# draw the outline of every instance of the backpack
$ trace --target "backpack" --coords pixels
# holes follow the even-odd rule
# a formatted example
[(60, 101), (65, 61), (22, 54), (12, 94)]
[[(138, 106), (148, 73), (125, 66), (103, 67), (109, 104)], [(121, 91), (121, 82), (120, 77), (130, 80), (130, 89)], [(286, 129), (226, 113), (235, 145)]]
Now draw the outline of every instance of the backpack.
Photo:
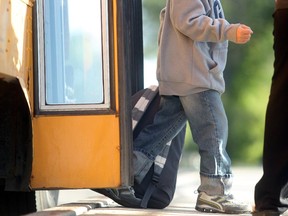
[[(175, 193), (177, 176), (179, 164), (182, 153), (184, 142), (186, 128), (185, 126), (174, 139), (167, 143), (162, 152), (156, 157), (155, 162), (141, 183), (139, 185), (136, 181), (133, 187), (135, 192), (135, 196), (141, 200), (139, 208), (154, 208), (161, 209), (167, 207), (171, 202)], [(156, 112), (158, 111), (161, 97), (159, 94), (157, 86), (150, 86), (150, 87), (133, 95), (132, 100), (133, 109), (132, 113), (133, 138), (134, 140), (145, 126), (152, 123)]]
[[(127, 187), (114, 189), (110, 188), (100, 189), (91, 189), (110, 198), (122, 206), (133, 208), (151, 208), (162, 209), (168, 206), (172, 201), (175, 191), (178, 169), (184, 143), (186, 127), (184, 126), (177, 136), (167, 143), (161, 153), (156, 158), (154, 163), (140, 184), (136, 182), (134, 183), (133, 187)], [(153, 86), (140, 91), (132, 96), (132, 106), (133, 104), (132, 115), (133, 140), (136, 138), (144, 127), (152, 123), (155, 115), (159, 108), (160, 101), (160, 97), (157, 86)]]

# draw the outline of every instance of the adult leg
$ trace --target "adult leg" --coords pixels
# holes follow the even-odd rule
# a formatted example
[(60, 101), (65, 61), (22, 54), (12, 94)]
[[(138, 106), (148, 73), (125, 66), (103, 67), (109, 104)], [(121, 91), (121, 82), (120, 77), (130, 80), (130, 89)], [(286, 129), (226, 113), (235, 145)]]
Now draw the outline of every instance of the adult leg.
[(288, 92), (288, 30), (288, 9), (278, 9), (274, 15), (274, 51), (275, 55), (274, 72), (272, 79), (271, 91), (267, 107), (266, 116), (264, 140), (263, 165), (264, 174), (260, 180), (256, 185), (255, 190), (255, 202), (257, 211), (270, 210), (281, 212), (284, 212), (288, 207), (288, 190), (287, 186), (288, 180), (288, 159), (287, 155), (288, 151), (288, 138), (287, 133), (288, 111), (288, 102), (287, 98)]

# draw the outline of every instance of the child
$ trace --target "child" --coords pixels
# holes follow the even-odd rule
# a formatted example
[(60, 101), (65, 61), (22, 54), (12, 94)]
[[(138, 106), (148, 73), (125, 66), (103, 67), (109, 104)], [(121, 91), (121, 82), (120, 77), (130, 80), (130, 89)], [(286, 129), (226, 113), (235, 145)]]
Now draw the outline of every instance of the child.
[[(162, 150), (167, 142), (173, 139), (181, 130), (188, 120), (194, 140), (198, 145), (201, 158), (200, 167), (200, 175), (201, 183), (198, 189), (199, 194), (197, 200), (196, 209), (205, 212), (238, 213), (244, 213), (250, 211), (249, 205), (235, 202), (230, 192), (232, 184), (231, 162), (226, 150), (228, 130), (228, 123), (221, 99), (221, 95), (225, 88), (223, 73), (227, 58), (228, 40), (240, 44), (244, 44), (250, 40), (252, 30), (247, 26), (239, 24), (230, 24), (225, 19), (220, 0), (166, 0), (166, 7), (161, 12), (160, 17), (159, 48), (158, 55), (157, 76), (161, 98), (160, 110), (156, 113), (153, 124), (149, 125), (141, 131), (134, 143), (134, 178), (137, 183), (141, 183), (154, 162), (155, 158)], [(126, 190), (119, 190), (117, 202), (123, 204), (120, 199), (133, 200), (133, 191), (130, 187), (130, 192)], [(126, 201), (125, 206), (129, 206)]]

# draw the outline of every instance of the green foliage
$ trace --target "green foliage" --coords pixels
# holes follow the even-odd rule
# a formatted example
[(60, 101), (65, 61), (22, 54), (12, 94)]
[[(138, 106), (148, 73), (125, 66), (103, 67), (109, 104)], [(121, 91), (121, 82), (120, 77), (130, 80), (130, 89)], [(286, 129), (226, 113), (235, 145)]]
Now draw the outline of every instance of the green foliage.
[[(251, 42), (251, 48), (247, 49), (246, 56), (242, 57), (241, 63), (238, 63), (233, 72), (235, 72), (229, 88), (224, 95), (224, 101), (230, 125), (229, 128), (230, 128), (228, 150), (232, 158), (237, 162), (251, 162), (255, 163), (260, 160), (262, 153), (264, 126), (264, 122), (267, 100), (268, 100), (273, 61), (272, 42), (270, 34), (267, 33), (255, 43)], [(271, 32), (272, 30), (268, 28), (267, 31)], [(225, 71), (229, 73), (231, 71)]]
[[(234, 165), (235, 163), (254, 164), (259, 163), (262, 155), (265, 114), (270, 88), (274, 57), (272, 48), (273, 42), (272, 32), (273, 28), (273, 21), (272, 16), (274, 9), (274, 1), (256, 0), (244, 0), (238, 1), (222, 0), (226, 18), (231, 23), (242, 23), (251, 27), (254, 33), (249, 43), (244, 45), (237, 45), (230, 42), (227, 66), (224, 74), (226, 82), (226, 91), (223, 95), (223, 101), (227, 113), (229, 124), (229, 136), (227, 149)], [(143, 0), (144, 13), (144, 39), (145, 43), (146, 57), (154, 56), (156, 59), (157, 47), (157, 36), (159, 25), (159, 12), (166, 2), (161, 0)], [(194, 143), (188, 126), (185, 144), (185, 151), (196, 151), (197, 147)]]
[(159, 26), (159, 16), (161, 9), (165, 7), (165, 0), (144, 0), (142, 1), (143, 7), (143, 24), (144, 44), (144, 51), (145, 57), (155, 57), (157, 50), (157, 42)]
[(238, 22), (245, 24), (251, 27), (254, 33), (249, 43), (245, 45), (238, 45), (230, 43), (228, 62), (225, 72), (226, 86), (226, 92), (223, 96), (223, 99), (229, 122), (229, 137), (227, 149), (234, 163), (257, 163), (261, 160), (262, 152), (266, 107), (268, 99), (270, 87), (270, 81), (273, 70), (273, 51), (272, 47), (273, 43), (272, 32), (272, 15), (274, 8), (273, 2), (263, 1), (259, 0), (255, 1), (244, 0), (240, 1), (233, 1), (223, 0), (223, 5), (226, 10), (226, 18), (231, 22), (237, 23)]

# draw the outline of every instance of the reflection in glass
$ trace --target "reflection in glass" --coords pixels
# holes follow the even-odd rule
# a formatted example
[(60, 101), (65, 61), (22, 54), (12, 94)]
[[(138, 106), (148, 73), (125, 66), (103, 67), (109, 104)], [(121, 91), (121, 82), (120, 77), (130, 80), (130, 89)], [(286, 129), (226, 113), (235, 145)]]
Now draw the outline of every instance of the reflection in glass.
[(45, 57), (46, 104), (81, 104), (104, 103), (103, 87), (102, 45), (101, 16), (101, 1), (97, 0), (45, 0), (44, 9)]

